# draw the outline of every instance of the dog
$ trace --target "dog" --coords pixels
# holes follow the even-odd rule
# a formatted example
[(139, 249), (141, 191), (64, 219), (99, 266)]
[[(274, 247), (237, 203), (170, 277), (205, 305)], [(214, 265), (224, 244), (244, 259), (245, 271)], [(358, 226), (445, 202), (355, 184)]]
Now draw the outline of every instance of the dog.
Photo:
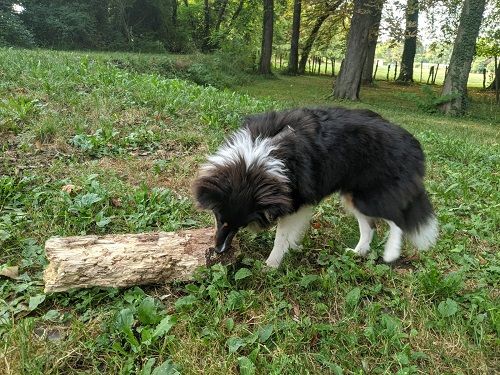
[(199, 208), (212, 211), (216, 219), (215, 252), (220, 253), (228, 249), (235, 234), (244, 227), (267, 229), (277, 222), (277, 229), (273, 248), (266, 262), (269, 267), (277, 268), (288, 250), (299, 247), (313, 213), (313, 207), (333, 193), (339, 192), (345, 207), (358, 219), (360, 238), (353, 251), (363, 256), (369, 252), (376, 219), (384, 219), (390, 228), (383, 256), (385, 263), (395, 262), (400, 256), (403, 233), (419, 249), (424, 250), (435, 244), (438, 233), (438, 223), (423, 183), (425, 168), (424, 154), (419, 142), (406, 130), (391, 123), (373, 111), (332, 107), (328, 108), (305, 108), (259, 114), (245, 118), (242, 125), (200, 168), (193, 184), (193, 194)]

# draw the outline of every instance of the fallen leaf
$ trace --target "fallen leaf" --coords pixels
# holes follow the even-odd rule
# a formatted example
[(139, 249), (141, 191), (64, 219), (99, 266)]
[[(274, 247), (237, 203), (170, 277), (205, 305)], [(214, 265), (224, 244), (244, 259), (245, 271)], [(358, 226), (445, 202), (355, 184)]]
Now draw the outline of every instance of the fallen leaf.
[(298, 305), (294, 303), (293, 306), (293, 310), (294, 314), (293, 318), (295, 321), (299, 320), (300, 313), (300, 309)]
[(0, 276), (4, 276), (12, 279), (16, 279), (19, 275), (19, 270), (18, 266), (10, 266), (12, 267), (8, 267), (0, 269)]
[(69, 194), (71, 194), (76, 188), (76, 186), (72, 184), (66, 184), (68, 185), (64, 185), (61, 190)]
[(321, 224), (320, 222), (316, 221), (312, 223), (311, 226), (315, 229), (320, 229), (322, 225)]
[(121, 207), (122, 205), (121, 199), (119, 198), (111, 198), (111, 204), (115, 207)]

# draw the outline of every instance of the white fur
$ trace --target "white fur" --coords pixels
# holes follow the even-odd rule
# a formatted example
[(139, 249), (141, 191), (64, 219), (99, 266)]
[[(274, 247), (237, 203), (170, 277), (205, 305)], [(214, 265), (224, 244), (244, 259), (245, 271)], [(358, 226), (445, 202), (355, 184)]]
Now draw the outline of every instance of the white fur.
[(425, 224), (421, 225), (416, 231), (407, 233), (406, 234), (411, 242), (420, 250), (426, 250), (435, 244), (438, 236), (438, 223), (436, 217), (432, 215)]
[(386, 220), (390, 227), (389, 237), (385, 245), (383, 257), (384, 262), (388, 263), (392, 262), (396, 260), (400, 257), (403, 231), (392, 221)]
[(277, 268), (281, 263), (284, 256), (290, 248), (294, 249), (299, 247), (309, 223), (313, 213), (313, 209), (312, 206), (302, 206), (296, 213), (283, 217), (279, 219), (273, 249), (266, 261), (267, 266)]
[(355, 208), (350, 200), (345, 195), (341, 194), (341, 200), (345, 208), (353, 214), (356, 218), (359, 226), (360, 238), (356, 246), (353, 251), (358, 254), (362, 256), (366, 255), (369, 251), (371, 242), (374, 234), (374, 230), (371, 225), (374, 219), (363, 214)]
[(233, 164), (243, 160), (247, 170), (253, 166), (257, 166), (261, 167), (271, 174), (283, 180), (287, 180), (285, 173), (286, 171), (284, 163), (280, 160), (269, 154), (277, 148), (272, 138), (265, 138), (257, 137), (254, 141), (248, 129), (241, 129), (234, 134), (216, 153), (208, 158), (208, 162), (200, 168), (203, 171), (210, 171), (218, 167)]
[(360, 239), (354, 250), (358, 254), (364, 256), (370, 251), (370, 245), (373, 238), (374, 233), (374, 229), (370, 226), (372, 219), (361, 213), (357, 210), (353, 210), (354, 215), (358, 221), (360, 234)]

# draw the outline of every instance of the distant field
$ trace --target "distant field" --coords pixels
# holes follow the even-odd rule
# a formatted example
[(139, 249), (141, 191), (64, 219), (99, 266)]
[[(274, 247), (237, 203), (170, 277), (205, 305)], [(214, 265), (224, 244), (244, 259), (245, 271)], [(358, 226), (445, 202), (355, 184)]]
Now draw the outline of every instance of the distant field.
[[(331, 101), (331, 77), (247, 77), (233, 90), (199, 86), (187, 81), (209, 76), (211, 82), (222, 86), (235, 76), (212, 69), (189, 71), (190, 60), (201, 56), (72, 53), (0, 49), (0, 275), (19, 269), (16, 279), (0, 276), (0, 374), (205, 374), (209, 375), (232, 374), (494, 374), (498, 369), (500, 255), (500, 187), (500, 111), (491, 93), (471, 88), (472, 104), (466, 117), (454, 118), (428, 113), (428, 96), (419, 85), (402, 86), (380, 81), (372, 87), (362, 87), (360, 103)], [(192, 282), (123, 289), (97, 288), (44, 295), (42, 272), (47, 263), (43, 245), (50, 236), (157, 231), (212, 226), (213, 218), (195, 209), (189, 187), (199, 164), (238, 126), (245, 114), (294, 106), (335, 104), (355, 108), (369, 108), (411, 131), (421, 143), (427, 157), (427, 186), (440, 223), (440, 238), (435, 248), (419, 254), (409, 244), (404, 246), (403, 262), (391, 267), (380, 262), (387, 229), (379, 224), (369, 258), (360, 259), (347, 250), (357, 243), (358, 231), (355, 219), (345, 212), (335, 195), (317, 207), (302, 250), (290, 252), (279, 270), (267, 271), (262, 266), (272, 246), (273, 231), (241, 234), (240, 242), (245, 257), (235, 266), (216, 265), (200, 271)]]
[[(416, 64), (414, 71), (414, 81), (420, 83), (426, 83), (429, 77), (430, 67), (424, 67), (421, 72), (420, 65), (421, 64)], [(468, 86), (482, 88), (483, 86), (483, 75), (476, 73), (470, 73), (469, 76)], [(387, 65), (379, 65), (376, 75), (376, 80), (381, 81), (387, 81), (387, 76), (388, 66)], [(435, 82), (436, 85), (442, 85), (445, 77), (445, 68), (441, 64), (437, 71)], [(328, 62), (325, 73), (325, 65), (324, 60), (321, 66), (321, 75), (330, 76), (332, 72), (332, 66), (331, 61)], [(488, 86), (494, 78), (492, 70), (487, 73), (486, 87)], [(389, 81), (394, 81), (394, 65), (391, 65), (389, 73)], [(335, 73), (338, 74), (340, 67), (340, 62), (336, 60), (335, 67)], [(279, 70), (279, 59), (274, 66)], [(283, 70), (286, 64), (282, 61), (282, 68)], [(399, 63), (396, 78), (399, 74)], [(305, 71), (309, 72), (308, 67)], [(435, 63), (435, 70), (437, 66)], [(421, 74), (422, 72), (422, 80), (421, 78)], [(317, 72), (317, 67), (315, 71)]]

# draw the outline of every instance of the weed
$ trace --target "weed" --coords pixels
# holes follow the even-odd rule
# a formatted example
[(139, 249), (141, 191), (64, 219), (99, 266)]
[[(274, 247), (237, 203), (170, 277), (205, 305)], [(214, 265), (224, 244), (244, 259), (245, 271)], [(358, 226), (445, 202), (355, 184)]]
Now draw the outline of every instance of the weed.
[[(265, 271), (263, 265), (274, 238), (271, 232), (241, 234), (240, 243), (245, 256), (239, 265), (202, 268), (191, 282), (129, 289), (89, 289), (51, 295), (42, 294), (42, 272), (47, 262), (42, 246), (49, 236), (172, 230), (212, 225), (209, 215), (196, 211), (188, 195), (189, 181), (206, 153), (214, 150), (245, 114), (286, 106), (332, 104), (324, 100), (332, 86), (329, 78), (317, 77), (277, 77), (272, 80), (260, 80), (238, 89), (262, 98), (195, 85), (180, 79), (167, 79), (172, 73), (178, 77), (193, 65), (184, 57), (124, 54), (92, 54), (0, 49), (2, 127), (10, 129), (0, 141), (0, 271), (17, 265), (18, 278), (0, 278), (0, 373), (144, 373), (268, 373), (272, 374), (373, 373), (484, 373), (494, 371), (496, 342), (500, 329), (497, 286), (500, 280), (498, 249), (499, 238), (498, 143), (498, 113), (474, 99), (468, 118), (449, 118), (424, 113), (407, 94), (418, 94), (418, 87), (407, 86), (403, 95), (382, 81), (376, 87), (363, 89), (364, 103), (342, 103), (357, 108), (370, 108), (410, 130), (422, 144), (427, 156), (428, 175), (426, 183), (442, 228), (436, 248), (417, 255), (409, 245), (402, 250), (414, 260), (406, 267), (390, 267), (376, 262), (383, 249), (385, 230), (379, 225), (369, 259), (360, 259), (345, 251), (356, 244), (358, 234), (355, 220), (346, 214), (335, 196), (324, 201), (317, 209), (302, 250), (290, 252), (279, 270)], [(212, 70), (210, 80), (219, 80), (218, 73)]]

